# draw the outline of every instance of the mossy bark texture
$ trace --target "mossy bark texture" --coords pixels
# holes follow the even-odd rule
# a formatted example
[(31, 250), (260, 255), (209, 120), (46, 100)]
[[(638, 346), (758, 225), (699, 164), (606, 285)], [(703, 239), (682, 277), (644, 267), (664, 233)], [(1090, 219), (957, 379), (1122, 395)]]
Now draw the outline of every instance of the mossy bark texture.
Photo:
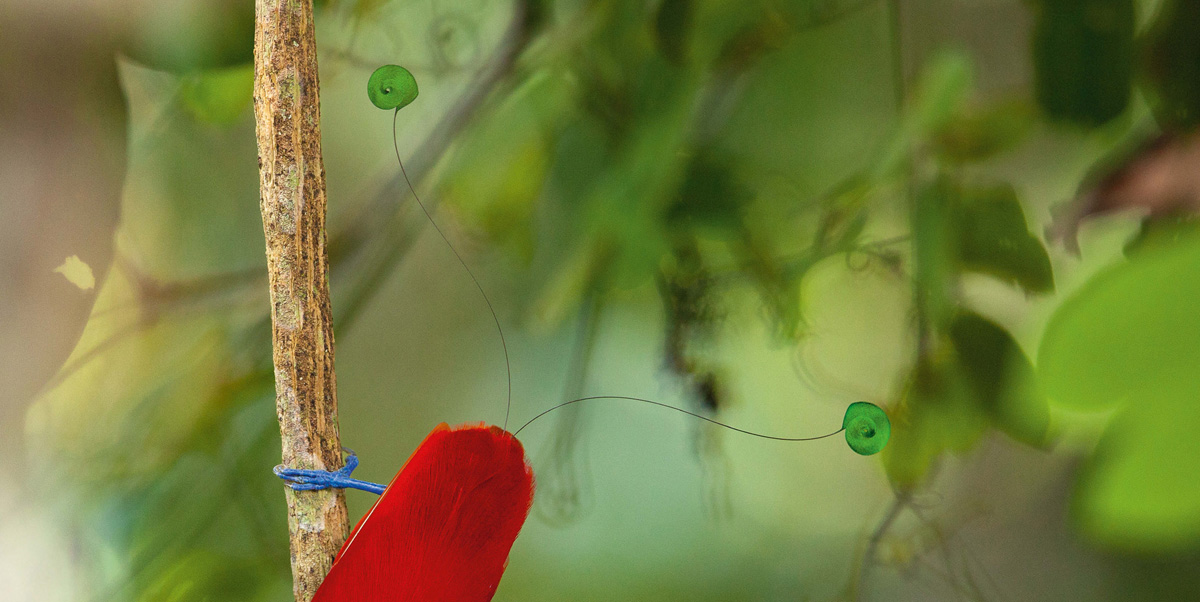
[[(263, 217), (269, 273), (277, 413), (281, 429), (283, 464), (288, 467), (333, 470), (343, 466), (338, 431), (334, 368), (334, 341), (327, 275), (325, 178), (321, 150), (319, 89), (312, 0), (256, 0), (254, 104), (260, 169), (260, 204)], [(348, 519), (342, 490), (299, 492), (286, 488), (295, 600), (309, 602), (323, 579), (348, 532)]]

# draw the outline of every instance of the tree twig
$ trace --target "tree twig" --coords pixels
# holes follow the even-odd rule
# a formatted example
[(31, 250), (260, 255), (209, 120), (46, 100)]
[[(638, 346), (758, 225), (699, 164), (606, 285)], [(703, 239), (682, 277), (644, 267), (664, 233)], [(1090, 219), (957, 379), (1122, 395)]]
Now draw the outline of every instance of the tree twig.
[[(337, 426), (332, 319), (328, 288), (325, 222), (326, 198), (319, 123), (319, 89), (312, 0), (256, 0), (254, 100), (260, 171), (260, 202), (264, 225), (270, 285), (273, 350), (277, 414), (281, 428), (283, 464), (288, 467), (334, 470), (342, 466)], [(349, 529), (343, 492), (335, 490), (297, 492), (286, 488), (294, 596), (298, 602), (309, 602), (324, 578)]]

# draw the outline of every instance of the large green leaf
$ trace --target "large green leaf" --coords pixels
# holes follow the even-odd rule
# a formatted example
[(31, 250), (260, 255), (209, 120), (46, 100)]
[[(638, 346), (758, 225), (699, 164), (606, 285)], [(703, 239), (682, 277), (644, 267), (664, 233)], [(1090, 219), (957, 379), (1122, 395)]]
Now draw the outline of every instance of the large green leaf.
[(964, 191), (953, 218), (958, 240), (958, 254), (961, 267), (966, 270), (984, 273), (1018, 285), (1030, 293), (1042, 293), (1054, 291), (1054, 281), (1051, 263), (1044, 247), (1028, 230), (1023, 210), (1013, 188), (1007, 184), (988, 188)]
[(1120, 548), (1159, 549), (1192, 544), (1200, 535), (1200, 466), (1200, 376), (1195, 359), (1200, 356), (1200, 317), (1195, 300), (1200, 299), (1200, 238), (1193, 237), (1174, 245), (1152, 247), (1096, 278), (1057, 311), (1049, 323), (1041, 345), (1038, 368), (1047, 393), (1057, 405), (1076, 410), (1118, 410), (1081, 477), (1075, 500), (1078, 522), (1089, 535)]
[(1073, 502), (1075, 515), (1081, 529), (1093, 538), (1115, 548), (1138, 551), (1154, 551), (1193, 548), (1200, 535), (1200, 482), (1194, 477), (1200, 473), (1200, 440), (1195, 435), (1200, 429), (1200, 385), (1195, 378), (1184, 377), (1156, 392), (1148, 391), (1131, 399), (1130, 404), (1118, 414), (1099, 443), (1094, 455), (1082, 471)]
[(967, 312), (957, 316), (950, 326), (949, 333), (957, 354), (961, 369), (974, 392), (979, 405), (990, 417), (996, 427), (1017, 440), (1032, 445), (1040, 445), (1045, 441), (1049, 422), (1047, 403), (1036, 381), (1033, 366), (1010, 334), (1000, 326), (974, 313)]

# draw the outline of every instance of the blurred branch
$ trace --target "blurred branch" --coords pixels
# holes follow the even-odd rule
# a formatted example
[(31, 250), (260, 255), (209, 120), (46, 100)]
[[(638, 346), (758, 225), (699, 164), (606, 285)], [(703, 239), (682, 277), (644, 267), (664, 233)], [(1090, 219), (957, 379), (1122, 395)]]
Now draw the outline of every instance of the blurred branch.
[[(562, 527), (578, 521), (589, 509), (593, 501), (591, 472), (583, 441), (586, 430), (582, 405), (565, 407), (557, 419), (551, 435), (543, 445), (540, 453), (547, 467), (539, 476), (539, 496), (533, 511), (547, 524)], [(561, 399), (575, 399), (583, 395), (603, 316), (605, 300), (601, 287), (595, 287), (586, 296), (579, 313), (574, 343), (561, 395)]]
[[(341, 467), (341, 450), (338, 435), (334, 368), (332, 315), (328, 289), (325, 221), (326, 199), (319, 121), (319, 88), (312, 0), (259, 0), (256, 6), (254, 100), (260, 171), (261, 207), (265, 232), (270, 286), (277, 413), (282, 437), (283, 464), (288, 467), (333, 470)], [(324, 578), (348, 532), (347, 512), (342, 490), (296, 491), (286, 487), (294, 594), (298, 602), (310, 601)]]

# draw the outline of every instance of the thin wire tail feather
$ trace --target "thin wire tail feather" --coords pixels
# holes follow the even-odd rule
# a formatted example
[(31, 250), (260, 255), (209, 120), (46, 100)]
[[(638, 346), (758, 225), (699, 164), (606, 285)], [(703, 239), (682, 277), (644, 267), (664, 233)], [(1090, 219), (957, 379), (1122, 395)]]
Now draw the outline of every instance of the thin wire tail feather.
[[(841, 429), (823, 435), (808, 437), (784, 437), (762, 434), (732, 426), (691, 411), (648, 399), (628, 396), (590, 396), (563, 402), (538, 414), (511, 434), (514, 438), (529, 425), (543, 416), (558, 409), (581, 402), (601, 399), (633, 401), (661, 407), (691, 416), (729, 430), (764, 439), (789, 442), (813, 441), (828, 438), (846, 432), (848, 442), (859, 454), (868, 455), (876, 453), (886, 444), (889, 432), (886, 413), (872, 404), (862, 402), (852, 405), (850, 409), (860, 414), (865, 410), (873, 410), (873, 415), (854, 423), (854, 428), (848, 431), (849, 417)], [(435, 220), (417, 192), (407, 173), (399, 150), (397, 130), (399, 110), (402, 104), (395, 107), (392, 126), (393, 148), (403, 177), (414, 199), (434, 229), (454, 255), (472, 281), (482, 297), (492, 318), (499, 336), (505, 361), (507, 388), (502, 432), (506, 433), (512, 407), (512, 368), (505, 335), (500, 321), (489, 296), (465, 260)], [(411, 97), (416, 98), (415, 80), (411, 84)], [(373, 96), (372, 102), (384, 109), (387, 103), (381, 104)], [(391, 88), (385, 88), (383, 93), (391, 92)], [(369, 83), (369, 93), (375, 87)]]
[(506, 432), (511, 411), (512, 399), (512, 375), (511, 364), (505, 336), (498, 316), (489, 297), (479, 281), (461, 255), (434, 219), (431, 213), (419, 197), (406, 171), (398, 148), (397, 123), (400, 108), (398, 106), (394, 112), (392, 125), (393, 143), (396, 158), (405, 181), (415, 200), (427, 218), (429, 222), (457, 259), (473, 282), (483, 298), (492, 317), (499, 335), (504, 356), (507, 382), (507, 393), (503, 428)]
[(822, 435), (809, 437), (782, 437), (763, 434), (732, 426), (691, 411), (660, 402), (642, 398), (627, 396), (589, 396), (561, 403), (539, 413), (515, 431), (513, 435), (515, 437), (523, 430), (538, 419), (558, 409), (581, 402), (596, 400), (628, 400), (652, 405), (672, 410), (710, 423), (729, 430), (756, 437), (771, 440), (789, 442), (815, 441), (835, 436), (845, 431), (844, 427), (833, 432)]

